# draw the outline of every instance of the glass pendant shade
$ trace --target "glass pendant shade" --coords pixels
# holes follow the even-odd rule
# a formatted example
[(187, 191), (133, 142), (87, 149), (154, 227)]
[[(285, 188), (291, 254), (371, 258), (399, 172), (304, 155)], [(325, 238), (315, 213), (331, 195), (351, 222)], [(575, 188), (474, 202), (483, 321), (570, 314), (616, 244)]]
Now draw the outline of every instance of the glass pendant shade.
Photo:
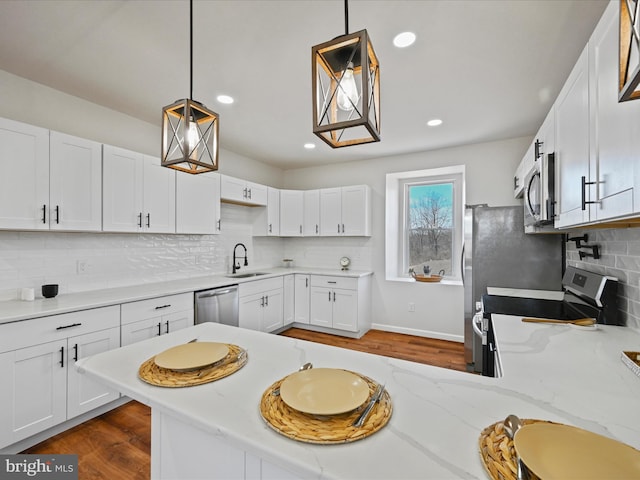
[(219, 116), (200, 103), (190, 99), (183, 99), (163, 108), (162, 119), (162, 152), (161, 165), (167, 167), (194, 174), (218, 170), (218, 142)]
[(380, 141), (380, 70), (378, 61), (366, 29), (357, 32), (340, 36), (332, 40), (312, 47), (313, 128), (313, 132), (333, 148)]
[(619, 39), (619, 102), (637, 99), (640, 99), (640, 0), (620, 0)]

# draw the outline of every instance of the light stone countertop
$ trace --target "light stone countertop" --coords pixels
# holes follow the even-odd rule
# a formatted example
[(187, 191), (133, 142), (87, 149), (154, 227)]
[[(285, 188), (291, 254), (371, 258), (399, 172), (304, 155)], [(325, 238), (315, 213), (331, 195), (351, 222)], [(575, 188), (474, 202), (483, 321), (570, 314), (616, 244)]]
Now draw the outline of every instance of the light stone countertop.
[[(576, 426), (618, 439), (640, 449), (640, 379), (619, 360), (622, 349), (640, 350), (640, 332), (622, 327), (605, 326), (595, 331), (582, 331), (566, 326), (526, 324), (515, 317), (493, 315), (505, 374), (503, 378), (491, 378), (212, 323), (203, 324), (81, 360), (79, 364), (80, 371), (95, 377), (137, 400), (187, 423), (224, 438), (231, 444), (305, 478), (364, 479), (451, 479), (488, 478), (480, 461), (477, 441), (482, 429), (512, 413), (524, 418), (544, 419)], [(275, 381), (291, 373), (308, 361), (316, 367), (346, 368), (385, 383), (393, 402), (393, 414), (388, 425), (368, 438), (348, 444), (327, 446), (301, 443), (282, 436), (267, 426), (260, 416), (259, 403), (262, 392)], [(235, 374), (215, 382), (191, 388), (166, 389), (149, 385), (137, 379), (138, 366), (157, 352), (197, 337), (201, 340), (234, 343), (248, 350), (249, 363)]]
[(54, 298), (38, 298), (33, 301), (12, 300), (0, 302), (0, 324), (94, 308), (136, 301), (163, 296), (203, 290), (223, 286), (261, 280), (294, 273), (353, 277), (357, 278), (373, 274), (369, 271), (295, 267), (293, 268), (272, 268), (241, 270), (237, 273), (262, 272), (268, 273), (257, 277), (243, 278), (229, 278), (222, 274), (212, 275), (152, 283), (66, 294), (61, 294)]

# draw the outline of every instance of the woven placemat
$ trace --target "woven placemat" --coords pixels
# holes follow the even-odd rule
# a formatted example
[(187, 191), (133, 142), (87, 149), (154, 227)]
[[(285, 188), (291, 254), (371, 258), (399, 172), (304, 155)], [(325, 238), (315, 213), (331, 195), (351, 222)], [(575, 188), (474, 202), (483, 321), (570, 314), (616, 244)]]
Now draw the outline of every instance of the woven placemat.
[[(145, 361), (140, 367), (138, 373), (140, 379), (150, 384), (163, 387), (188, 387), (212, 382), (233, 374), (245, 365), (248, 360), (248, 355), (246, 351), (237, 345), (227, 344), (229, 351), (228, 355), (219, 362), (207, 367), (197, 370), (185, 372), (176, 371), (160, 367), (155, 364), (153, 357)], [(228, 360), (240, 356), (233, 362)]]
[(280, 395), (274, 395), (274, 390), (279, 389), (281, 384), (286, 377), (274, 383), (263, 393), (260, 404), (261, 415), (268, 425), (279, 433), (292, 439), (303, 442), (318, 444), (338, 444), (356, 441), (367, 437), (378, 431), (387, 424), (392, 414), (392, 405), (391, 398), (387, 390), (385, 390), (378, 403), (374, 406), (362, 427), (355, 427), (351, 425), (368, 403), (377, 386), (376, 382), (365, 376), (352, 372), (359, 376), (367, 382), (370, 392), (369, 399), (360, 407), (353, 411), (338, 415), (320, 416), (306, 414), (290, 407), (281, 399)]
[[(516, 459), (517, 457), (513, 441), (507, 435), (504, 429), (504, 423), (500, 421), (485, 428), (482, 432), (479, 438), (479, 446), (481, 458), (484, 466), (490, 477), (495, 480), (517, 480), (517, 466)], [(529, 419), (521, 419), (523, 425), (535, 423), (555, 423), (541, 420)], [(540, 479), (529, 470), (529, 476), (530, 480), (538, 480)]]

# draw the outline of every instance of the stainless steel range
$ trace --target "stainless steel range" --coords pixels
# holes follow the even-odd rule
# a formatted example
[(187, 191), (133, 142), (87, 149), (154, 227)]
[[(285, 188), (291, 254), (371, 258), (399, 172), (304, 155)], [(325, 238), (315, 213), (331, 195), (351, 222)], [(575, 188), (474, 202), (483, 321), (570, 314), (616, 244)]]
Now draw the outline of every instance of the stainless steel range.
[[(475, 318), (476, 329), (481, 336), (483, 347), (483, 363), (482, 374), (486, 376), (495, 376), (496, 362), (495, 363), (496, 344), (491, 319), (491, 314), (500, 314), (567, 321), (585, 318), (594, 318), (598, 324), (623, 325), (618, 308), (618, 278), (604, 275), (569, 266), (566, 270), (563, 279), (563, 288), (564, 294), (562, 300), (555, 300), (548, 298), (532, 298), (514, 290), (507, 295), (507, 289), (496, 289), (488, 288), (488, 293), (482, 296), (482, 313)], [(491, 293), (497, 290), (500, 294)]]

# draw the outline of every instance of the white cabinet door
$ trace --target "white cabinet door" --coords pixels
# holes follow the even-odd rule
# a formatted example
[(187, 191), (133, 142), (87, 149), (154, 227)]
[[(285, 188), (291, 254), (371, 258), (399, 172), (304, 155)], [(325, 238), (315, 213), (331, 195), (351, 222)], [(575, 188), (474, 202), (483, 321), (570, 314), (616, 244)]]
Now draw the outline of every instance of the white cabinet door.
[(310, 276), (302, 274), (295, 274), (295, 300), (294, 304), (295, 312), (295, 322), (309, 324), (310, 306)]
[(65, 339), (5, 353), (0, 356), (0, 364), (5, 382), (0, 392), (0, 449), (42, 431), (66, 420), (67, 369), (66, 354), (67, 340)]
[(176, 170), (160, 166), (160, 159), (145, 155), (143, 159), (143, 182), (142, 186), (143, 196), (143, 231), (151, 233), (175, 233), (176, 209)]
[(263, 185), (252, 182), (246, 182), (247, 193), (247, 197), (250, 203), (256, 205), (267, 205), (269, 200), (268, 193), (268, 187)]
[(291, 274), (289, 275), (285, 275), (283, 279), (283, 324), (284, 326), (292, 324), (295, 320), (295, 275)]
[(267, 236), (278, 236), (280, 233), (280, 190), (268, 186), (267, 191), (267, 205), (266, 209), (267, 213)]
[(261, 326), (264, 306), (264, 294), (261, 293), (239, 298), (239, 327), (259, 331), (261, 330)]
[(41, 128), (6, 119), (0, 118), (0, 167), (3, 173), (0, 177), (0, 228), (13, 229), (49, 229), (48, 211), (49, 207), (49, 131)]
[(589, 165), (589, 109), (588, 50), (586, 46), (559, 95), (555, 105), (556, 132), (555, 137), (558, 192), (558, 215), (555, 227), (563, 227), (583, 223), (589, 221), (589, 209), (584, 207), (583, 201), (589, 201), (595, 197), (595, 191), (590, 184), (583, 186), (582, 177), (588, 183), (590, 178)]
[(331, 293), (331, 289), (320, 287), (311, 287), (310, 292), (310, 324), (330, 328), (332, 327), (333, 319), (332, 321), (333, 313), (332, 308), (333, 306)]
[(221, 199), (231, 203), (237, 203), (247, 205), (257, 205), (266, 206), (268, 202), (268, 198), (267, 187), (256, 183), (250, 182), (223, 174), (221, 177)]
[(50, 200), (48, 217), (50, 228), (54, 230), (100, 231), (102, 227), (102, 147), (100, 143), (95, 142), (57, 132), (50, 131)]
[(80, 373), (75, 369), (75, 363), (80, 359), (120, 347), (120, 327), (115, 327), (109, 329), (68, 338), (67, 359), (68, 371), (67, 382), (67, 417), (71, 418), (82, 414), (116, 399), (119, 397), (119, 392), (109, 388), (103, 384)]
[(328, 188), (320, 190), (320, 236), (336, 236), (341, 234), (342, 218), (342, 192), (341, 188)]
[(149, 318), (121, 325), (121, 345), (124, 346), (139, 342), (162, 334), (162, 321), (158, 318)]
[(341, 214), (342, 212), (341, 228), (341, 234), (352, 236), (371, 236), (371, 221), (370, 188), (365, 185), (342, 187)]
[(135, 232), (142, 231), (143, 219), (143, 192), (142, 188), (143, 176), (143, 156), (144, 155), (104, 144), (103, 149), (103, 230), (115, 232)]
[(611, 2), (589, 41), (590, 132), (591, 136), (591, 181), (598, 181), (591, 192), (597, 192), (595, 200), (600, 203), (591, 205), (591, 220), (604, 220), (631, 214), (634, 210), (634, 171), (640, 168), (640, 102), (632, 101), (618, 103), (618, 92), (616, 87), (618, 83), (618, 5)]
[(310, 190), (304, 191), (304, 199), (303, 203), (304, 208), (303, 217), (303, 236), (316, 236), (320, 235), (320, 190)]
[(357, 292), (353, 290), (334, 289), (332, 293), (333, 313), (333, 320), (332, 327), (337, 329), (350, 331), (354, 332), (358, 332), (358, 309)]
[(188, 311), (183, 311), (165, 315), (162, 316), (162, 334), (172, 333), (172, 332), (186, 328), (194, 325), (194, 310), (186, 310)]
[(203, 174), (194, 175), (183, 172), (176, 172), (176, 232), (188, 234), (219, 234), (221, 230), (220, 183), (220, 175), (214, 172)]
[(261, 331), (268, 333), (280, 328), (283, 326), (283, 289), (276, 290), (272, 290), (265, 293), (265, 298), (263, 310), (263, 314), (261, 324)]
[(285, 236), (294, 237), (303, 235), (304, 211), (304, 192), (297, 190), (280, 190), (280, 236)]

